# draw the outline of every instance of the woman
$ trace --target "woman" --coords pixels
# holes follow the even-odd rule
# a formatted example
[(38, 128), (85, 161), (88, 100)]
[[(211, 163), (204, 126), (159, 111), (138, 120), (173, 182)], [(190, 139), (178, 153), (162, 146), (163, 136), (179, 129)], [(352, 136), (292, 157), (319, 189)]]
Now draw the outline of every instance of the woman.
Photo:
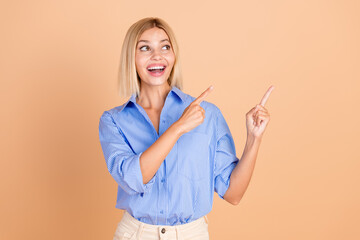
[(214, 190), (223, 199), (234, 205), (238, 204), (249, 183), (262, 135), (269, 120), (269, 114), (264, 105), (273, 87), (269, 89), (260, 103), (246, 114), (247, 140), (241, 161), (236, 157), (235, 146), (228, 126), (220, 110), (216, 105), (203, 100), (213, 90), (212, 85), (196, 98), (182, 92), (182, 84), (178, 46), (173, 31), (164, 20), (157, 18), (144, 18), (132, 25), (126, 35), (121, 53), (119, 87), (121, 96), (131, 95), (130, 99), (122, 105), (103, 112), (99, 124), (99, 137), (109, 172), (118, 184), (118, 191), (116, 207), (126, 210), (115, 232), (114, 239), (209, 239), (207, 215), (211, 210)]

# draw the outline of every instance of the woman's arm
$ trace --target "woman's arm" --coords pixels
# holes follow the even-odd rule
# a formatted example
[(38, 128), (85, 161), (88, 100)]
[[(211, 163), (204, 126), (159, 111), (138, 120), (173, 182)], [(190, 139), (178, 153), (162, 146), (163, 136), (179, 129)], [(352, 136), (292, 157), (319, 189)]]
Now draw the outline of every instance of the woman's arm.
[(232, 172), (230, 178), (230, 183), (228, 189), (223, 197), (225, 200), (234, 205), (238, 204), (243, 196), (249, 184), (254, 169), (258, 151), (262, 139), (252, 137), (248, 137), (246, 143), (241, 159)]
[(154, 176), (161, 165), (165, 158), (169, 153), (181, 135), (191, 130), (202, 123), (205, 118), (205, 110), (199, 105), (213, 88), (211, 86), (207, 89), (185, 109), (181, 117), (164, 132), (148, 149), (144, 151), (140, 157), (140, 168), (142, 173), (143, 179), (144, 184), (148, 183)]
[(146, 150), (144, 151), (140, 157), (140, 168), (142, 173), (143, 179), (144, 184), (148, 183), (153, 177), (156, 173), (165, 158), (169, 153), (175, 144), (182, 134), (179, 122), (175, 122)]
[(223, 197), (225, 200), (234, 205), (238, 204), (243, 196), (249, 184), (254, 168), (258, 152), (262, 137), (264, 133), (266, 127), (270, 120), (270, 116), (267, 109), (264, 106), (275, 86), (270, 86), (270, 87), (265, 94), (261, 100), (260, 104), (258, 104), (247, 113), (246, 116), (247, 138), (245, 147), (241, 159), (231, 173), (229, 187)]

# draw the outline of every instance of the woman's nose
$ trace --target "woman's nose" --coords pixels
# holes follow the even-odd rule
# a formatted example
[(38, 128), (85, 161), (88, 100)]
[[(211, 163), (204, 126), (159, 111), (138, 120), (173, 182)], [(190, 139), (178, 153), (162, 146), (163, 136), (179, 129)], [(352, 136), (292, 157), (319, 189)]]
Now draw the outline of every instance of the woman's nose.
[(152, 59), (162, 59), (163, 58), (162, 54), (160, 50), (154, 50), (152, 55)]

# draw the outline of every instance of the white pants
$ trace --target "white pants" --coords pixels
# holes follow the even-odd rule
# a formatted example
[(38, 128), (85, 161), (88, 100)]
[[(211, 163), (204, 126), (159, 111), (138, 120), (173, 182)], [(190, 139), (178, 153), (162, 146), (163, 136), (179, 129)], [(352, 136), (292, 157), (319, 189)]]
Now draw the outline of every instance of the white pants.
[(209, 240), (208, 223), (207, 216), (204, 216), (192, 222), (184, 224), (171, 226), (167, 225), (157, 225), (147, 224), (137, 220), (133, 217), (126, 211), (125, 211), (123, 216), (116, 229), (113, 240), (160, 240), (158, 239), (165, 240)]

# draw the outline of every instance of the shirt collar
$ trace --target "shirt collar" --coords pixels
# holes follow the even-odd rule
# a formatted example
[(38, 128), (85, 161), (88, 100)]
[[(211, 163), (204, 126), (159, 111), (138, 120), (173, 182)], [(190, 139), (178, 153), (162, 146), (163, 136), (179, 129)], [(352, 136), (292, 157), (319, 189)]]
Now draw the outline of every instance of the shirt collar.
[(175, 86), (173, 86), (171, 90), (173, 92), (183, 101), (181, 102), (185, 102), (186, 96), (186, 94), (178, 88)]
[[(178, 88), (176, 86), (172, 86), (172, 89), (169, 91), (175, 93), (175, 95), (179, 97), (182, 102), (185, 102), (186, 96), (186, 94)], [(130, 102), (131, 102), (135, 104), (136, 104), (136, 93), (135, 93), (133, 94), (132, 94), (128, 101), (124, 104), (121, 107), (119, 111), (120, 113), (129, 103)]]

